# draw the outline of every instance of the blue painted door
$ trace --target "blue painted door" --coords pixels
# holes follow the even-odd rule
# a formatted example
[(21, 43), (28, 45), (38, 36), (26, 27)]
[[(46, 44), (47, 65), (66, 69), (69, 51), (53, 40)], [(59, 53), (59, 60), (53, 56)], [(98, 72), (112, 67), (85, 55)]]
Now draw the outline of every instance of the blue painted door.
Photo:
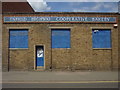
[(44, 47), (42, 46), (37, 46), (36, 49), (36, 66), (38, 67), (42, 66), (40, 67), (44, 67)]

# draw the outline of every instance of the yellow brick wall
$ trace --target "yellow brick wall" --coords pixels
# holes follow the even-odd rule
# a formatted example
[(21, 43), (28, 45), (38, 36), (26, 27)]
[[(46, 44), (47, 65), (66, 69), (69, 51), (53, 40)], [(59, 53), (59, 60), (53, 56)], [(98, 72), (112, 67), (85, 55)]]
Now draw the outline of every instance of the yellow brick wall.
[[(98, 23), (89, 24), (85, 23), (69, 24), (62, 23), (58, 24), (53, 23), (53, 24), (48, 23), (50, 24), (45, 23), (47, 24), (3, 24), (3, 30), (2, 35), (3, 33), (2, 40), (3, 45), (2, 47), (3, 53), (2, 51), (3, 61), (3, 71), (7, 71), (9, 67), (9, 70), (34, 70), (35, 64), (35, 45), (44, 45), (45, 49), (45, 70), (50, 70), (51, 64), (52, 62), (52, 69), (55, 70), (108, 70), (117, 69), (118, 67), (118, 28), (115, 28), (114, 29), (113, 24), (96, 24)], [(67, 49), (51, 49), (51, 28), (49, 27), (60, 27), (58, 28), (70, 27), (71, 33), (71, 48)], [(8, 48), (9, 42), (9, 29), (13, 29), (15, 28), (24, 28), (22, 29), (28, 28), (29, 32), (29, 48), (27, 49), (14, 49), (16, 50), (10, 49)], [(112, 35), (111, 33), (112, 39), (112, 49), (99, 49), (97, 50), (92, 48), (92, 28), (94, 29), (98, 28), (99, 29), (107, 28), (111, 29)], [(94, 16), (94, 14), (84, 14), (82, 15), (89, 16)], [(95, 16), (98, 16), (102, 14), (100, 14), (95, 14)], [(67, 16), (72, 16), (68, 14), (67, 14)], [(56, 16), (59, 14), (55, 14)], [(80, 15), (82, 14), (78, 14), (76, 15)]]

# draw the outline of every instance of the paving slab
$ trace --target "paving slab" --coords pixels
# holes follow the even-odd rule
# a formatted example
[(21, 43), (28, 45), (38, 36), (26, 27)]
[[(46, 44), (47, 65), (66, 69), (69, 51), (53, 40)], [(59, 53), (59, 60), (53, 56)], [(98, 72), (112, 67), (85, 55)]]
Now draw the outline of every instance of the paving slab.
[(91, 71), (85, 72), (87, 71), (77, 72), (61, 72), (63, 71), (59, 72), (35, 72), (19, 71), (13, 71), (9, 72), (3, 72), (2, 75), (3, 82), (13, 82), (17, 81), (26, 82), (37, 82), (35, 81), (40, 82), (50, 82), (65, 81), (118, 81), (118, 72), (116, 71), (103, 71), (95, 72)]

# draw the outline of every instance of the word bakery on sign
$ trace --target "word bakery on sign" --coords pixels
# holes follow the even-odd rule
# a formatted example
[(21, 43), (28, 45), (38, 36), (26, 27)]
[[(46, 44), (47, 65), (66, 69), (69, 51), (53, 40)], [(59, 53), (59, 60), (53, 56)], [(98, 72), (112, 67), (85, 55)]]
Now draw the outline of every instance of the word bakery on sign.
[(110, 22), (115, 23), (116, 21), (116, 17), (43, 17), (39, 16), (35, 17), (34, 16), (22, 17), (15, 16), (13, 17), (4, 17), (4, 23), (11, 22)]

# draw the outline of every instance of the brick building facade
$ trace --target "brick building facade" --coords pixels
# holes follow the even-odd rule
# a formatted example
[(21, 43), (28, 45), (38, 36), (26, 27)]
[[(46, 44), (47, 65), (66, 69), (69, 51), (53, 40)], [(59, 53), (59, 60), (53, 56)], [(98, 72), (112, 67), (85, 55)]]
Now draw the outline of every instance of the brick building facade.
[[(70, 71), (77, 70), (117, 70), (119, 67), (118, 62), (120, 54), (118, 51), (120, 48), (118, 47), (120, 42), (119, 31), (120, 18), (118, 13), (95, 13), (65, 12), (45, 12), (37, 13), (33, 12), (33, 9), (29, 9), (28, 12), (24, 9), (25, 11), (21, 12), (22, 9), (18, 9), (20, 10), (20, 12), (16, 12), (17, 8), (16, 10), (11, 10), (14, 12), (10, 12), (5, 8), (4, 8), (2, 16), (2, 59), (3, 71), (23, 71), (56, 70), (66, 70)], [(20, 3), (23, 5), (26, 3)]]
[[(3, 66), (3, 70), (52, 70), (105, 70), (109, 70), (118, 69), (118, 27), (117, 27), (113, 25), (118, 24), (118, 14), (116, 13), (66, 13), (54, 13), (50, 12), (52, 13), (7, 13), (3, 14)], [(40, 55), (38, 57), (38, 54), (42, 54)]]

